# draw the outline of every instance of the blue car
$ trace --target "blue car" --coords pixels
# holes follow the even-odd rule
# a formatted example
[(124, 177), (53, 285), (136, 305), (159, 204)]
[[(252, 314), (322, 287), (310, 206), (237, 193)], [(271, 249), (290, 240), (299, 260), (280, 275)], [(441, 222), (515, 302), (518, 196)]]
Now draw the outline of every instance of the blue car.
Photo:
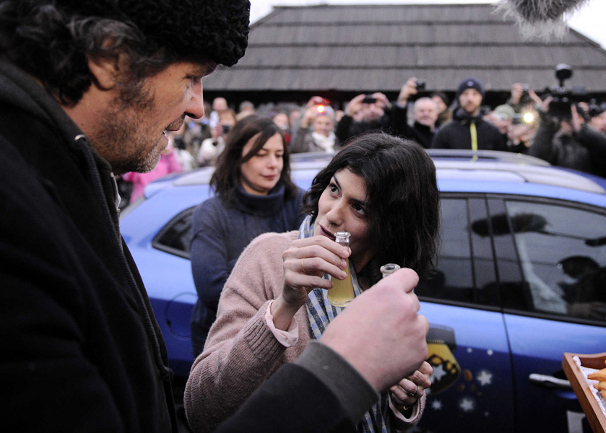
[[(441, 249), (434, 277), (422, 281), (415, 290), (421, 301), (421, 312), (430, 322), (428, 361), (434, 370), (425, 413), (415, 432), (591, 432), (576, 397), (562, 370), (563, 352), (590, 354), (606, 351), (606, 180), (552, 166), (534, 158), (509, 153), (429, 150), (437, 168), (441, 202)], [(167, 345), (171, 366), (178, 377), (186, 378), (193, 360), (190, 338), (190, 316), (196, 297), (188, 251), (192, 209), (209, 196), (210, 167), (164, 179), (149, 185), (144, 198), (122, 211), (121, 231), (138, 265)], [(307, 189), (316, 173), (330, 161), (331, 154), (294, 154), (291, 173), (298, 186)]]

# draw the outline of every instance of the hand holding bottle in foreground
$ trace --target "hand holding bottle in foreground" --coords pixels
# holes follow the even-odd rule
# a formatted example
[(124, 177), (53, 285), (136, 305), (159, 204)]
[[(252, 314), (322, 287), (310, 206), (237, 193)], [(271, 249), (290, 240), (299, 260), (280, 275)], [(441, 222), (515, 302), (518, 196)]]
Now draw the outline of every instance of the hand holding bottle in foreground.
[(329, 325), (320, 341), (334, 350), (351, 363), (377, 391), (384, 391), (419, 368), (427, 356), (426, 336), (429, 328), (427, 320), (424, 316), (418, 314), (420, 303), (413, 291), (418, 282), (418, 275), (412, 269), (401, 269), (390, 276), (381, 280), (373, 287), (354, 299)]

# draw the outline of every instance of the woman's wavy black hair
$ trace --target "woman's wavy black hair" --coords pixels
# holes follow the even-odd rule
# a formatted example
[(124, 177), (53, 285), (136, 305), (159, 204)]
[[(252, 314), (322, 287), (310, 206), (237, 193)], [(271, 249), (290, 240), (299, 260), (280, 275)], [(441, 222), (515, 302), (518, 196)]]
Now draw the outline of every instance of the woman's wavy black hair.
[(367, 198), (368, 237), (376, 247), (375, 256), (364, 269), (357, 271), (362, 276), (366, 276), (373, 284), (381, 278), (380, 266), (387, 263), (396, 263), (404, 267), (412, 268), (421, 276), (429, 276), (433, 268), (438, 246), (440, 213), (439, 208), (439, 197), (434, 163), (423, 148), (414, 142), (381, 133), (372, 133), (356, 137), (345, 147), (337, 153), (327, 167), (318, 173), (304, 197), (304, 211), (315, 217), (318, 212), (318, 204), (320, 197), (337, 171), (346, 169), (366, 180)]
[[(226, 146), (223, 152), (219, 155), (214, 173), (211, 178), (210, 184), (217, 194), (226, 203), (230, 203), (233, 192), (240, 182), (241, 178), (241, 165), (256, 155), (270, 138), (277, 134), (281, 137), (284, 149), (283, 160), (283, 167), (280, 177), (280, 182), (285, 185), (285, 195), (287, 199), (296, 196), (298, 188), (291, 179), (290, 160), (290, 153), (283, 134), (279, 127), (269, 117), (252, 114), (237, 122), (226, 137)], [(242, 157), (242, 150), (249, 140), (258, 134), (260, 134), (250, 151)]]
[(128, 75), (126, 83), (138, 90), (137, 83), (146, 77), (155, 74), (176, 61), (189, 61), (207, 64), (212, 67), (218, 64), (232, 65), (245, 54), (249, 25), (249, 0), (1, 0), (0, 5), (0, 54), (42, 82), (44, 86), (64, 104), (75, 105), (93, 82), (88, 66), (88, 57), (116, 59), (125, 53)]

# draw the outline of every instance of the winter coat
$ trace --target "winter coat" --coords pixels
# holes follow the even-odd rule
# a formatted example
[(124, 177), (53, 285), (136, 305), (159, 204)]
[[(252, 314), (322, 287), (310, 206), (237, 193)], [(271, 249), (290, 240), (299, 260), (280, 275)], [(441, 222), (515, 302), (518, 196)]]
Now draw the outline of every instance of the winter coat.
[(0, 159), (4, 168), (0, 171), (0, 202), (3, 208), (0, 232), (0, 317), (1, 353), (0, 368), (3, 394), (10, 390), (9, 408), (0, 419), (0, 431), (47, 431), (176, 432), (171, 382), (164, 342), (139, 274), (119, 231), (116, 186), (110, 165), (96, 153), (80, 130), (51, 95), (25, 73), (6, 61), (0, 61)]
[(280, 183), (265, 196), (247, 194), (240, 186), (235, 189), (229, 206), (218, 196), (210, 198), (199, 205), (194, 212), (192, 223), (191, 262), (194, 281), (199, 296), (192, 314), (192, 339), (195, 355), (201, 352), (209, 330), (215, 319), (220, 295), (226, 281), (241, 253), (252, 239), (263, 233), (270, 232), (282, 232), (298, 229), (305, 216), (301, 211), (304, 190), (299, 189), (294, 197), (286, 198), (284, 185)]
[(472, 121), (476, 124), (477, 138), (477, 146), (478, 150), (492, 150), (507, 151), (506, 144), (498, 128), (482, 119), (480, 115), (472, 118), (466, 115), (460, 109), (455, 112), (452, 120), (440, 127), (433, 140), (431, 147), (441, 149), (472, 149), (470, 126)]

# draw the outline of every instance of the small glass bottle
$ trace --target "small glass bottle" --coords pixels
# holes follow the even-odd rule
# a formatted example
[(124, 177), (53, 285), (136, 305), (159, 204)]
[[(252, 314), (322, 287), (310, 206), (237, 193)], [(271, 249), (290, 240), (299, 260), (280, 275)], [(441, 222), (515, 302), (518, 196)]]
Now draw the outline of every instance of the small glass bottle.
[[(331, 277), (331, 281), (333, 282), (333, 288), (329, 290), (327, 296), (329, 301), (333, 306), (344, 307), (352, 301), (354, 297), (352, 279), (349, 267), (349, 259), (346, 259), (346, 264), (345, 271), (347, 275), (345, 279), (341, 280)], [(341, 245), (349, 247), (350, 232), (337, 232), (335, 241)]]
[(392, 263), (389, 263), (382, 266), (381, 266), (380, 270), (382, 274), (382, 278), (385, 278), (393, 273), (399, 269), (400, 269), (400, 266), (396, 264)]

